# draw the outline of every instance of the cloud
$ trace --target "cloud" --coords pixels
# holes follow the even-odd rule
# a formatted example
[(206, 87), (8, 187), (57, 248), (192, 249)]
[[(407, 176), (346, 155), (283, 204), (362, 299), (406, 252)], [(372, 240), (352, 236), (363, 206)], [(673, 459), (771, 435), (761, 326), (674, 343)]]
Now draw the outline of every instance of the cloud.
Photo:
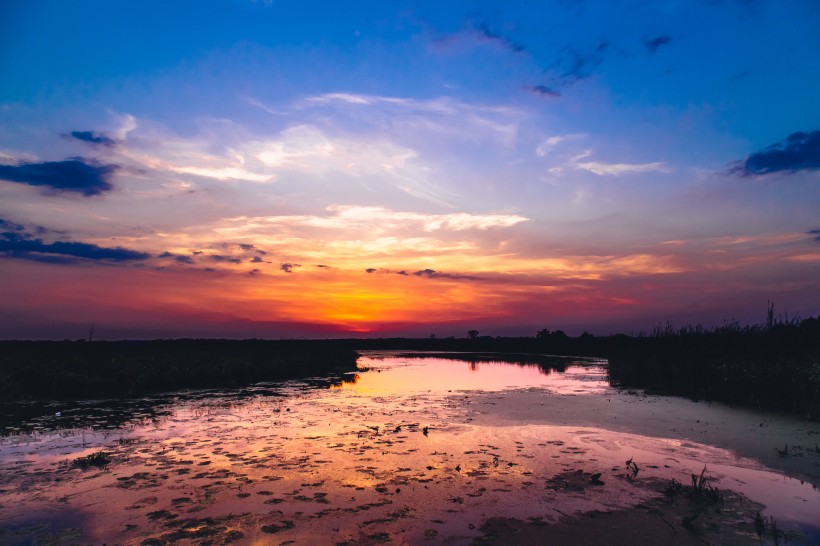
[(245, 231), (249, 229), (255, 232), (265, 232), (271, 225), (284, 226), (292, 229), (300, 227), (321, 228), (332, 230), (361, 230), (372, 234), (374, 230), (387, 231), (394, 229), (420, 230), (425, 232), (448, 231), (486, 230), (513, 226), (530, 219), (516, 214), (481, 214), (459, 213), (440, 214), (394, 211), (383, 207), (346, 205), (331, 205), (325, 209), (332, 214), (323, 216), (309, 215), (292, 215), (257, 217), (239, 217), (225, 220), (236, 225), (241, 229), (222, 228), (221, 231), (238, 236), (246, 235)]
[(173, 260), (181, 264), (192, 265), (196, 263), (190, 256), (184, 255), (177, 255), (173, 253), (166, 251), (159, 255), (158, 258), (162, 259), (163, 258), (173, 258)]
[(609, 43), (606, 41), (601, 41), (598, 45), (590, 49), (584, 51), (580, 51), (571, 45), (565, 47), (556, 65), (561, 70), (561, 74), (566, 83), (572, 83), (579, 80), (587, 78), (591, 75), (592, 71), (596, 68), (603, 62), (605, 54), (609, 48)]
[(256, 182), (268, 182), (275, 176), (271, 174), (258, 174), (250, 172), (242, 168), (236, 167), (212, 168), (208, 167), (186, 166), (171, 166), (170, 169), (176, 173), (185, 174), (189, 174), (206, 178), (211, 178), (224, 181), (227, 180), (242, 180)]
[(532, 92), (541, 96), (546, 96), (556, 98), (561, 96), (560, 92), (548, 86), (544, 85), (537, 85), (527, 88)]
[(22, 259), (47, 263), (66, 264), (74, 263), (85, 260), (107, 262), (121, 262), (145, 260), (151, 255), (121, 247), (102, 247), (94, 244), (69, 241), (59, 241), (48, 243), (41, 238), (35, 238), (20, 225), (0, 219), (0, 228), (7, 231), (0, 231), (0, 255), (13, 258)]
[(526, 49), (524, 45), (511, 39), (492, 29), (488, 23), (484, 22), (477, 26), (471, 25), (456, 32), (440, 35), (433, 40), (432, 44), (435, 48), (443, 50), (467, 48), (472, 48), (478, 46), (485, 45), (499, 49), (506, 52), (517, 53), (524, 53)]
[(316, 184), (322, 192), (332, 179), (334, 192), (346, 185), (395, 199), (403, 194), (441, 206), (453, 207), (460, 197), (455, 188), (461, 181), (440, 178), (441, 161), (452, 161), (442, 141), (459, 141), (468, 146), (492, 145), (494, 150), (511, 150), (521, 136), (521, 128), (527, 117), (526, 112), (513, 106), (466, 103), (446, 97), (419, 99), (338, 92), (302, 97), (288, 106), (289, 116), (280, 131), (256, 133), (251, 126), (225, 120), (208, 120), (198, 135), (182, 137), (157, 123), (142, 122), (138, 135), (116, 150), (118, 157), (164, 179), (163, 191), (191, 188), (192, 183), (200, 191), (208, 191), (207, 180), (254, 182), (276, 185), (283, 191), (291, 191), (295, 185)]
[(465, 280), (481, 280), (480, 277), (465, 275), (446, 273), (427, 268), (429, 269), (420, 270), (413, 273), (415, 276), (438, 279)]
[(473, 141), (486, 139), (508, 145), (514, 142), (521, 123), (527, 119), (527, 113), (517, 108), (505, 105), (485, 105), (462, 102), (446, 96), (423, 100), (400, 97), (343, 93), (332, 93), (306, 97), (296, 106), (304, 108), (336, 107), (335, 119), (345, 114), (352, 115), (350, 121), (360, 126), (364, 123), (372, 123), (380, 132), (395, 135), (398, 140), (405, 140), (408, 135), (415, 135), (428, 140), (432, 132), (463, 140)]
[(575, 169), (587, 170), (597, 175), (607, 175), (618, 176), (624, 174), (630, 174), (652, 172), (660, 172), (664, 173), (670, 171), (663, 162), (656, 162), (640, 164), (614, 163), (612, 164), (600, 162), (584, 162), (575, 164)]
[(820, 169), (820, 131), (807, 132), (796, 132), (791, 134), (782, 142), (774, 144), (761, 151), (752, 154), (746, 159), (735, 163), (729, 172), (741, 176), (763, 175), (778, 172), (784, 172), (811, 171)]
[[(363, 182), (379, 180), (379, 184), (387, 183), (392, 187), (417, 198), (447, 206), (453, 195), (430, 180), (428, 168), (415, 149), (395, 144), (390, 138), (352, 135), (334, 136), (309, 123), (289, 127), (281, 132), (276, 139), (246, 142), (238, 146), (249, 170), (253, 164), (258, 172), (265, 172), (265, 180), (277, 177), (287, 179), (295, 173), (319, 180), (330, 175), (343, 174), (346, 178)], [(350, 105), (359, 105), (352, 97), (336, 95), (316, 97), (315, 104)], [(305, 102), (314, 103), (309, 97)]]
[(280, 270), (281, 270), (287, 273), (291, 273), (293, 269), (297, 267), (301, 267), (301, 264), (289, 263), (282, 263), (280, 266)]
[(820, 242), (820, 229), (815, 229), (808, 231), (807, 234), (812, 235), (813, 235), (816, 242)]
[(543, 157), (549, 154), (552, 150), (554, 148), (560, 144), (566, 142), (578, 141), (587, 138), (587, 134), (583, 133), (572, 133), (574, 134), (557, 135), (551, 136), (538, 145), (536, 149), (536, 155)]
[(241, 259), (228, 256), (220, 255), (210, 255), (209, 258), (213, 261), (220, 262), (224, 262), (228, 263), (237, 264), (241, 263)]
[(19, 232), (21, 231), (25, 231), (25, 227), (19, 224), (0, 218), (0, 231), (15, 231)]
[(116, 145), (116, 141), (105, 135), (94, 131), (71, 131), (70, 136), (76, 139), (95, 146), (112, 147)]
[(667, 35), (663, 35), (657, 37), (650, 40), (645, 40), (644, 44), (650, 54), (654, 54), (660, 47), (667, 45), (672, 41), (671, 37)]
[(496, 44), (505, 49), (515, 53), (520, 53), (525, 51), (525, 47), (521, 44), (512, 40), (490, 29), (488, 24), (482, 23), (477, 30), (478, 36), (480, 40)]
[(405, 270), (394, 270), (385, 268), (379, 269), (373, 268), (369, 268), (364, 271), (369, 274), (376, 273), (390, 275), (397, 275), (407, 277), (413, 276), (434, 279), (465, 280), (485, 280), (475, 276), (446, 273), (428, 268), (409, 273)]
[(80, 193), (85, 196), (97, 195), (112, 189), (110, 181), (111, 177), (120, 167), (116, 165), (100, 165), (93, 161), (80, 158), (74, 158), (61, 161), (36, 163), (25, 163), (17, 165), (0, 165), (0, 179), (35, 186), (44, 186), (59, 191)]

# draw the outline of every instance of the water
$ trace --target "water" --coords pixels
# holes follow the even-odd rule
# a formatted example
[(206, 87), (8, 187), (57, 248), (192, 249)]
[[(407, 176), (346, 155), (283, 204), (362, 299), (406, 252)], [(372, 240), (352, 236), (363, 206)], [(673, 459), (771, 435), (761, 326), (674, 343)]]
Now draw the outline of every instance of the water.
[[(651, 502), (675, 480), (685, 485), (701, 470), (726, 497), (721, 523), (738, 527), (752, 541), (750, 522), (756, 510), (776, 520), (779, 528), (801, 534), (803, 542), (820, 544), (820, 448), (820, 426), (794, 419), (722, 406), (610, 389), (602, 361), (561, 359), (549, 362), (501, 362), (462, 355), (413, 355), (369, 352), (359, 360), (360, 371), (340, 383), (317, 379), (241, 389), (170, 394), (131, 401), (36, 404), (3, 408), (5, 433), (0, 442), (0, 544), (73, 543), (159, 544), (163, 542), (308, 544), (435, 543), (471, 544), (488, 518), (502, 516), (543, 524), (588, 511), (628, 510), (642, 501)], [(103, 450), (111, 459), (106, 468), (77, 468), (71, 461)], [(625, 464), (629, 459), (640, 467), (636, 476)]]

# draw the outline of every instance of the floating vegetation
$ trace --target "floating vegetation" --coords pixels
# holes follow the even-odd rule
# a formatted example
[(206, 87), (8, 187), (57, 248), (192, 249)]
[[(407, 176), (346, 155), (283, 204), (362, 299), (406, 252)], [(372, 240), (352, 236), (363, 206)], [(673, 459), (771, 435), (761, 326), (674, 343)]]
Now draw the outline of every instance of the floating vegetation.
[(100, 451), (92, 454), (74, 459), (72, 463), (72, 467), (80, 468), (85, 470), (91, 467), (104, 468), (110, 463), (111, 459), (109, 455), (103, 451)]
[(268, 534), (274, 534), (291, 529), (295, 528), (295, 523), (290, 520), (284, 520), (279, 523), (274, 523), (262, 526), (261, 531)]

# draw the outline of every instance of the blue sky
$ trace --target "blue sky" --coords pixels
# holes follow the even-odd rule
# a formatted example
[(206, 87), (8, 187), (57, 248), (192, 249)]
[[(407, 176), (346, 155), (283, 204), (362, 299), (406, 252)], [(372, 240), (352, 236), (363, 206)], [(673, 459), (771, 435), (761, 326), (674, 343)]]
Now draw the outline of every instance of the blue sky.
[(676, 2), (367, 2), (345, 3), (232, 0), (223, 2), (3, 2), (0, 16), (0, 214), (6, 230), (0, 243), (0, 289), (8, 296), (0, 314), (24, 318), (0, 337), (71, 336), (90, 322), (107, 323), (110, 337), (197, 335), (336, 335), (378, 333), (459, 333), (472, 324), (489, 333), (529, 333), (542, 327), (607, 331), (649, 329), (659, 321), (757, 321), (770, 299), (782, 310), (809, 316), (820, 312), (819, 180), (820, 112), (820, 6), (810, 1), (727, 0)]

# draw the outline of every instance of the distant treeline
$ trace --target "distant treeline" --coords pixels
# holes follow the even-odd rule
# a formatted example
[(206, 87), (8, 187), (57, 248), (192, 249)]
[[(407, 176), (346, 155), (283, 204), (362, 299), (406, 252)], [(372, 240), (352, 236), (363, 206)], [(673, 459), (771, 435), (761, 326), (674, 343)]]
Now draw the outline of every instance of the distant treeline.
[(258, 382), (317, 376), (355, 370), (357, 355), (349, 342), (288, 340), (282, 341), (247, 340), (158, 340), (148, 341), (0, 341), (0, 399), (9, 400), (28, 398), (91, 398), (136, 396), (148, 393), (181, 389), (243, 386)]

